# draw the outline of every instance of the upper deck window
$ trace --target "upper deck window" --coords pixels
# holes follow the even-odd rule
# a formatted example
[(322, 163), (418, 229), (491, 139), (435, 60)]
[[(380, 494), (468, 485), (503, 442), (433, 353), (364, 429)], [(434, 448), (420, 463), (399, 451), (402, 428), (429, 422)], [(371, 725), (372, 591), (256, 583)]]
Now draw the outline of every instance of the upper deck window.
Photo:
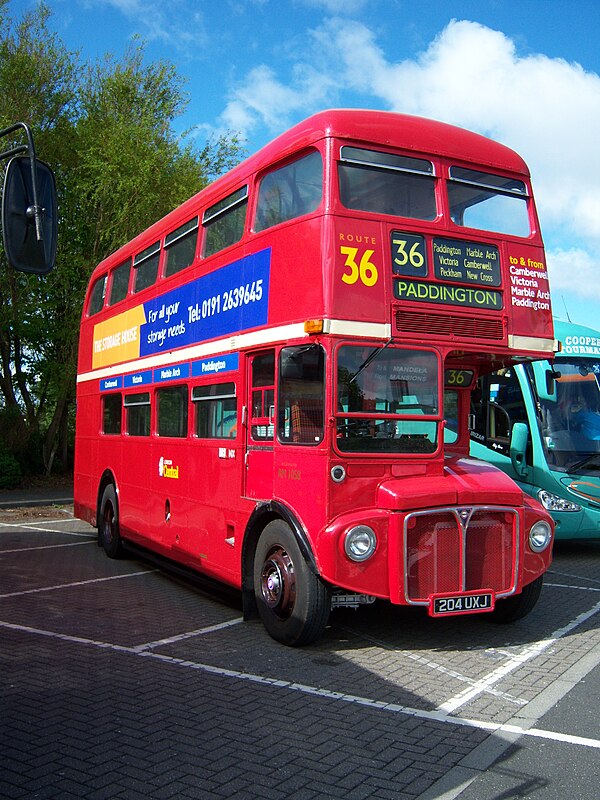
[(428, 160), (345, 146), (341, 150), (341, 160), (338, 166), (341, 201), (346, 208), (425, 220), (434, 220), (437, 215), (435, 195), (435, 179), (433, 165)]
[(160, 255), (160, 242), (155, 243), (135, 256), (133, 265), (136, 272), (134, 282), (134, 292), (136, 293), (153, 285), (157, 278)]
[(191, 265), (195, 256), (196, 246), (198, 235), (198, 218), (194, 218), (170, 233), (165, 238), (166, 262), (164, 274), (166, 278), (173, 275)]
[(206, 210), (203, 217), (203, 225), (206, 230), (204, 250), (204, 255), (209, 256), (239, 241), (243, 235), (248, 197), (248, 188), (244, 186)]
[(107, 279), (107, 273), (96, 280), (91, 290), (88, 308), (88, 315), (93, 315), (102, 310), (106, 293)]
[(527, 188), (523, 181), (516, 179), (456, 166), (451, 166), (448, 184), (448, 193), (451, 219), (456, 225), (524, 237), (529, 235), (531, 231), (527, 205)]
[(260, 184), (254, 230), (261, 231), (278, 224), (312, 212), (320, 205), (322, 194), (322, 161), (320, 153), (316, 151), (270, 173), (263, 178)]
[(129, 259), (114, 269), (112, 273), (112, 278), (109, 302), (111, 306), (125, 298), (128, 292), (129, 280), (131, 265), (131, 260)]

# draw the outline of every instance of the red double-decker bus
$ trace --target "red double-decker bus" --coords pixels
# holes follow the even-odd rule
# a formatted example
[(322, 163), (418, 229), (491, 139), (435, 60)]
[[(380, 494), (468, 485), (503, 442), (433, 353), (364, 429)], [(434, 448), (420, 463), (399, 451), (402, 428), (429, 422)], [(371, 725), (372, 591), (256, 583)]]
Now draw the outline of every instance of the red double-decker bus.
[[(98, 527), (99, 541), (112, 558), (129, 542), (240, 589), (247, 619), (258, 612), (271, 636), (290, 645), (306, 644), (322, 634), (332, 607), (388, 600), (395, 604), (426, 607), (433, 616), (486, 612), (501, 622), (520, 618), (535, 605), (551, 557), (552, 519), (501, 472), (469, 457), (469, 396), (479, 374), (553, 353), (553, 331), (543, 247), (526, 163), (513, 151), (480, 135), (438, 122), (386, 112), (338, 110), (319, 113), (293, 128), (115, 252), (94, 270), (83, 310), (78, 374), (75, 491), (75, 514)], [(535, 298), (521, 290), (535, 272)]]

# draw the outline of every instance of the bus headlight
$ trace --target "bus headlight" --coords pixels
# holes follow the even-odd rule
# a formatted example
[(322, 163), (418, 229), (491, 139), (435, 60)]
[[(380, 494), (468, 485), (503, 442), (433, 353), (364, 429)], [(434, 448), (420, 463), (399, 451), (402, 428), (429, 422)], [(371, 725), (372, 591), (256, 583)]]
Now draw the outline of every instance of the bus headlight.
[(362, 562), (368, 559), (374, 554), (377, 544), (377, 540), (376, 535), (372, 528), (366, 525), (359, 525), (352, 528), (345, 534), (344, 541), (344, 550), (349, 559), (356, 562)]
[(546, 549), (552, 540), (552, 530), (550, 524), (544, 521), (538, 521), (531, 527), (529, 534), (529, 546), (532, 551), (538, 553)]
[(548, 511), (576, 512), (582, 510), (582, 507), (576, 503), (570, 501), (545, 490), (540, 490), (538, 493), (538, 498), (544, 508)]

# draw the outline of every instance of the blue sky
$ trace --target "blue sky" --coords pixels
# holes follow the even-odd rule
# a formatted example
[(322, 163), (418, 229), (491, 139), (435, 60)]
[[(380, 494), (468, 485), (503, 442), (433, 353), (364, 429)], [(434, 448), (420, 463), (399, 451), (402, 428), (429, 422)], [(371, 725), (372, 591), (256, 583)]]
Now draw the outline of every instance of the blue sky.
[[(202, 143), (210, 134), (235, 129), (244, 137), (251, 153), (286, 128), (314, 112), (329, 107), (362, 107), (398, 111), (439, 119), (489, 135), (520, 152), (531, 168), (547, 253), (555, 314), (600, 330), (600, 1), (584, 0), (483, 0), (458, 2), (403, 0), (146, 0), (46, 0), (53, 13), (50, 23), (70, 49), (81, 51), (81, 58), (94, 60), (109, 52), (120, 56), (136, 34), (146, 40), (148, 59), (170, 59), (187, 82), (190, 103), (179, 130), (192, 130)], [(9, 7), (16, 16), (36, 5), (32, 0), (13, 0)]]

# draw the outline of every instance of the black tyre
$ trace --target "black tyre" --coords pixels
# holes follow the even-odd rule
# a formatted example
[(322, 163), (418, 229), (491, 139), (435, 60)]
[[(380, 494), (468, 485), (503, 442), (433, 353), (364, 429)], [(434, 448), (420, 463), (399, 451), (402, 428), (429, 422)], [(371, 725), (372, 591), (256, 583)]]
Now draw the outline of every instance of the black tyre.
[(540, 576), (531, 583), (525, 586), (520, 594), (504, 599), (498, 600), (493, 611), (488, 615), (493, 622), (501, 624), (511, 623), (525, 617), (535, 607), (540, 595), (543, 583), (543, 576)]
[(109, 558), (119, 558), (123, 552), (123, 547), (119, 529), (118, 508), (116, 493), (112, 484), (105, 487), (100, 506), (100, 513), (98, 533), (99, 537), (99, 541)]
[(267, 525), (261, 535), (256, 549), (254, 563), (254, 590), (260, 616), (268, 632), (275, 640), (290, 646), (301, 646), (313, 642), (323, 633), (329, 618), (331, 602), (328, 588), (310, 569), (289, 526), (281, 520), (275, 520)]

